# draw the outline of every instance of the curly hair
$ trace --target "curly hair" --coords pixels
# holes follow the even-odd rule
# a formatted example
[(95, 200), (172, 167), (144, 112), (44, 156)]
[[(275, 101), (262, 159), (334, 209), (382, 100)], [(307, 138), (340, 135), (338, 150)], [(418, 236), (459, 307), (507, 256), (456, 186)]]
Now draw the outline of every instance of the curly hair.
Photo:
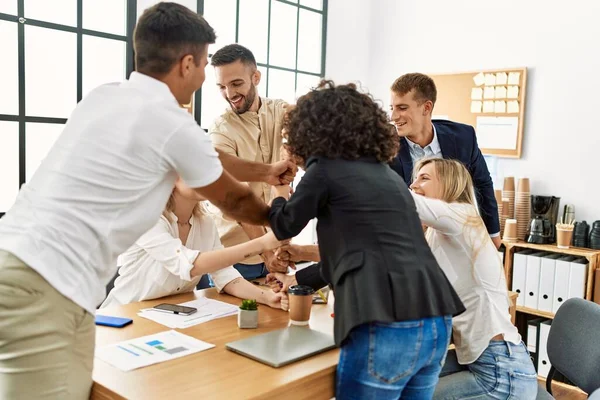
[(333, 159), (355, 160), (361, 157), (374, 157), (381, 162), (388, 162), (397, 154), (399, 146), (399, 138), (389, 120), (387, 115), (369, 94), (359, 92), (355, 84), (340, 85), (336, 86), (332, 81), (324, 80), (317, 87), (298, 99), (296, 106), (290, 108), (284, 121), (284, 131), (288, 140), (286, 147), (291, 154), (303, 162), (312, 156), (320, 156)]

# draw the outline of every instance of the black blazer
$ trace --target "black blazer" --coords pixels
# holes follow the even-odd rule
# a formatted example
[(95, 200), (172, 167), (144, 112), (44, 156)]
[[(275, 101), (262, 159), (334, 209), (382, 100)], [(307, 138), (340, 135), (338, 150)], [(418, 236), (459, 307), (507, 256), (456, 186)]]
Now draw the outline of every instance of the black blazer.
[(385, 322), (413, 320), (436, 316), (456, 315), (465, 310), (462, 303), (436, 261), (425, 239), (415, 205), (406, 185), (386, 164), (377, 162), (375, 158), (350, 161), (338, 159), (312, 158), (307, 161), (306, 173), (288, 202), (280, 197), (273, 201), (269, 217), (271, 226), (277, 238), (281, 240), (297, 236), (311, 219), (318, 217), (317, 230), (321, 263), (317, 265), (324, 280), (333, 286), (336, 299), (334, 306), (335, 315), (334, 328), (335, 341), (339, 346), (354, 326), (374, 321)]
[[(435, 127), (438, 141), (440, 145), (443, 157), (449, 159), (457, 159), (465, 165), (471, 174), (475, 188), (475, 192), (481, 216), (490, 234), (498, 233), (500, 229), (497, 204), (492, 181), (485, 161), (477, 143), (475, 129), (471, 126), (446, 120), (433, 120), (432, 122)], [(404, 180), (407, 185), (412, 184), (413, 164), (409, 150), (409, 146), (405, 138), (400, 138), (400, 151), (390, 165)]]

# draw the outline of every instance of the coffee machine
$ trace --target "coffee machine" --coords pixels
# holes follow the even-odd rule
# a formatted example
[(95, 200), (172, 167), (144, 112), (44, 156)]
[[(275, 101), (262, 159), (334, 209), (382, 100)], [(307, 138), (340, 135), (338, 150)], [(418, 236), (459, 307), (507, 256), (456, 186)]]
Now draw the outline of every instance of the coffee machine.
[(531, 218), (527, 242), (538, 244), (551, 244), (556, 242), (556, 231), (555, 227), (557, 222), (559, 209), (560, 197), (550, 196), (531, 195)]

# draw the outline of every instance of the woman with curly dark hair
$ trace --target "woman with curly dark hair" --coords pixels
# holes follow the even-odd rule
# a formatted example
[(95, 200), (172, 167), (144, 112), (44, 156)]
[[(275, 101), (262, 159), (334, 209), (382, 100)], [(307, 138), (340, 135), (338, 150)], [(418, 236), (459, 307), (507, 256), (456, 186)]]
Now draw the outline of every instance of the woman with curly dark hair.
[(436, 261), (424, 237), (413, 199), (404, 181), (386, 164), (398, 151), (398, 139), (384, 112), (369, 95), (360, 93), (353, 84), (336, 86), (331, 81), (323, 81), (317, 89), (300, 98), (284, 123), (288, 138), (288, 152), (305, 166), (306, 173), (288, 202), (289, 187), (277, 186), (270, 214), (271, 227), (279, 240), (295, 237), (311, 219), (318, 217), (317, 230), (321, 263), (297, 272), (296, 278), (279, 275), (268, 278), (283, 280), (283, 289), (296, 282), (318, 288), (330, 283), (336, 295), (334, 329), (335, 342), (341, 349), (337, 373), (336, 399), (395, 399), (399, 398), (428, 399), (432, 397), (450, 340), (452, 317), (464, 311), (463, 305)]

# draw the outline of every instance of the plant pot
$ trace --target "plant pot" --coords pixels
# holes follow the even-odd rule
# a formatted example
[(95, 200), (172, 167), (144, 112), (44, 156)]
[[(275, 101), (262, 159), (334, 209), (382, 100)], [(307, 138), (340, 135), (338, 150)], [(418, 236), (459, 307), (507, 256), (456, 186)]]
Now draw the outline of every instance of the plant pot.
[(238, 324), (239, 328), (257, 328), (258, 324), (258, 310), (246, 310), (238, 309)]

